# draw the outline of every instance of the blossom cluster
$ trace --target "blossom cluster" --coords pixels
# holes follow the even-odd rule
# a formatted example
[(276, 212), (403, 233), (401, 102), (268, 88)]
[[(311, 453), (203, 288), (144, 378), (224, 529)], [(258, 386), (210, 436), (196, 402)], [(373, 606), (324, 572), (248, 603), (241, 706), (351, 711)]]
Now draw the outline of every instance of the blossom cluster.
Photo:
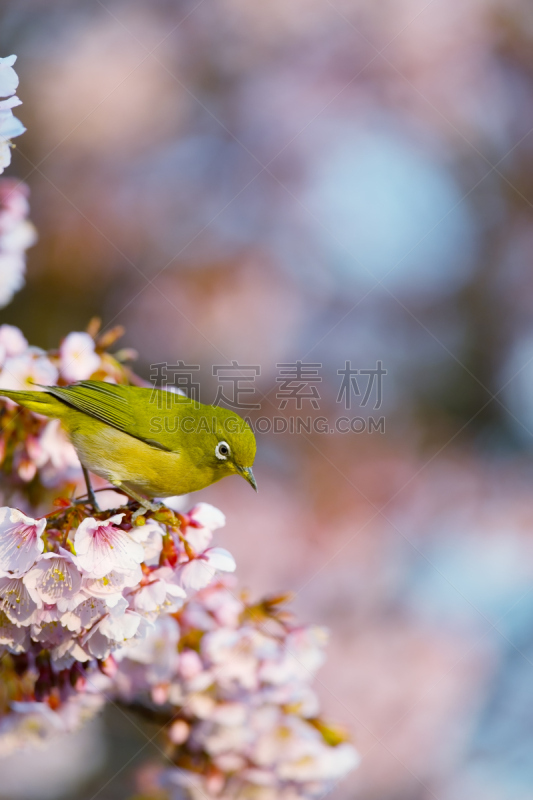
[[(100, 513), (87, 503), (57, 498), (55, 511), (39, 519), (7, 506), (0, 508), (0, 742), (4, 751), (76, 729), (112, 698), (151, 715), (155, 709), (167, 720), (163, 734), (173, 767), (160, 770), (147, 796), (194, 800), (219, 797), (291, 800), (321, 796), (358, 764), (358, 756), (343, 732), (324, 723), (310, 682), (322, 661), (325, 633), (321, 628), (296, 626), (280, 607), (280, 598), (249, 605), (222, 573), (234, 572), (236, 562), (228, 551), (212, 545), (213, 533), (225, 525), (224, 514), (208, 504), (198, 503), (186, 513), (165, 508), (136, 517), (136, 503)], [(96, 378), (116, 382), (140, 382), (122, 363), (128, 351), (111, 356), (107, 351), (120, 331), (101, 336), (93, 323), (87, 333), (70, 333), (55, 352), (31, 347), (17, 327), (0, 325), (0, 387), (34, 391), (41, 384)], [(75, 452), (56, 421), (49, 421), (6, 400), (2, 412), (3, 467), (6, 478), (13, 474), (22, 485), (63, 487), (81, 469)]]
[[(131, 351), (124, 350), (112, 357), (106, 350), (123, 333), (118, 327), (98, 337), (98, 322), (91, 323), (89, 332), (72, 332), (65, 337), (58, 350), (46, 351), (30, 345), (19, 329), (10, 325), (0, 325), (0, 389), (31, 391), (39, 390), (42, 385), (67, 384), (71, 382), (90, 378), (120, 383), (128, 381), (129, 373), (120, 360), (131, 356)], [(9, 401), (5, 401), (0, 409), (1, 432), (0, 437), (0, 460), (5, 472), (15, 477), (18, 484), (29, 484), (39, 472), (40, 482), (46, 486), (57, 486), (68, 481), (76, 481), (81, 475), (81, 467), (76, 453), (57, 420), (49, 421)]]
[(119, 652), (118, 669), (113, 680), (115, 695), (126, 703), (144, 698), (153, 709), (166, 709), (168, 720), (165, 727), (169, 757), (175, 766), (160, 772), (155, 790), (165, 788), (172, 799), (208, 800), (218, 797), (270, 800), (320, 797), (358, 764), (358, 756), (342, 730), (327, 726), (319, 717), (319, 703), (310, 683), (324, 658), (325, 631), (321, 628), (296, 626), (281, 606), (284, 598), (271, 598), (251, 606), (235, 594), (234, 586), (227, 579), (216, 582), (199, 592), (176, 614), (160, 618), (143, 643)]
[[(33, 519), (15, 508), (0, 508), (0, 656), (6, 654), (14, 672), (24, 675), (26, 682), (21, 707), (17, 694), (8, 700), (9, 728), (13, 732), (13, 714), (22, 720), (36, 712), (35, 703), (43, 702), (56, 711), (76, 704), (73, 697), (84, 688), (96, 665), (105, 670), (112, 662), (111, 654), (142, 639), (160, 616), (178, 612), (189, 594), (208, 585), (218, 571), (234, 571), (235, 563), (228, 550), (211, 546), (213, 532), (225, 524), (223, 513), (205, 503), (199, 503), (186, 514), (177, 515), (169, 509), (158, 512), (158, 519), (138, 517), (132, 525), (130, 508), (110, 516), (108, 512), (88, 516), (85, 507), (71, 506), (65, 500), (64, 507), (45, 518)], [(92, 678), (90, 688), (98, 689)], [(73, 717), (67, 713), (66, 724)]]

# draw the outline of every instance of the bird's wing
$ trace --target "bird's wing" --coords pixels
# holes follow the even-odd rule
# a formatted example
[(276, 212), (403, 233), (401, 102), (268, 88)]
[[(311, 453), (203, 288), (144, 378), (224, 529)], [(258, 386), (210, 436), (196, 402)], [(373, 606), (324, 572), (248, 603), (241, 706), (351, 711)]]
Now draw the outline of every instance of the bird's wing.
[(132, 392), (139, 391), (136, 387), (130, 387), (98, 381), (84, 381), (70, 386), (49, 386), (43, 387), (49, 393), (76, 409), (152, 446), (165, 451), (171, 451), (171, 449), (155, 439), (147, 437), (144, 431), (140, 430), (134, 408)]

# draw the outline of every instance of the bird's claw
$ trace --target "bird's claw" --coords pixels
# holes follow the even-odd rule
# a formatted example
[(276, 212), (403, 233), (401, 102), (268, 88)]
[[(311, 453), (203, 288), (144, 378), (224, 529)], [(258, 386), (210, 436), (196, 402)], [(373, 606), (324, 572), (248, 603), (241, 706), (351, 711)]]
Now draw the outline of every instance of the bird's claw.
[(144, 515), (148, 511), (155, 512), (159, 511), (165, 507), (163, 503), (158, 503), (146, 502), (146, 504), (141, 505), (137, 510), (133, 512), (131, 517), (132, 523), (140, 516)]

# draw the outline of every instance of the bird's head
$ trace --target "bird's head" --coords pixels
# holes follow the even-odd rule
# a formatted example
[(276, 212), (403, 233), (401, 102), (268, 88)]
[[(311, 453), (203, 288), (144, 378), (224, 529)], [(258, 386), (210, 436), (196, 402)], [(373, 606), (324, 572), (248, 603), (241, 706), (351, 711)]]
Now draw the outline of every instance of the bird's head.
[(252, 470), (256, 452), (256, 442), (254, 434), (250, 426), (236, 413), (218, 407), (214, 409), (216, 413), (216, 425), (209, 438), (209, 451), (206, 455), (215, 475), (215, 480), (233, 474), (241, 475), (257, 492), (257, 485)]

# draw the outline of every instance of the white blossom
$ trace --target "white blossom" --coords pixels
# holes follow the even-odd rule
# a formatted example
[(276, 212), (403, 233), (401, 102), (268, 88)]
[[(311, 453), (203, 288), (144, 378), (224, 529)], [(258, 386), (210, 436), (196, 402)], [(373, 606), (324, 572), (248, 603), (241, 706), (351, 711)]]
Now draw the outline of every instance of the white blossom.
[(60, 371), (63, 378), (68, 382), (74, 382), (89, 379), (93, 373), (97, 371), (100, 365), (100, 358), (95, 351), (95, 343), (92, 337), (88, 333), (82, 332), (71, 332), (62, 342), (60, 348)]
[(21, 332), (17, 327), (7, 324), (0, 325), (0, 352), (2, 356), (1, 360), (2, 364), (6, 357), (11, 357), (20, 355), (26, 351), (28, 347), (28, 342)]
[(94, 658), (103, 659), (107, 657), (112, 650), (130, 640), (138, 633), (143, 634), (146, 629), (146, 623), (140, 615), (130, 610), (126, 598), (121, 598), (117, 604), (98, 622), (85, 634), (82, 640), (82, 644)]
[(6, 359), (0, 375), (0, 388), (25, 391), (30, 390), (40, 391), (42, 385), (52, 385), (57, 382), (58, 370), (42, 352), (36, 349), (29, 348), (24, 354)]
[(209, 585), (217, 571), (228, 572), (234, 572), (236, 565), (233, 557), (225, 548), (210, 548), (197, 557), (182, 565), (178, 568), (178, 572), (180, 584), (185, 590), (199, 590)]
[(25, 583), (23, 578), (8, 577), (0, 578), (0, 609), (8, 618), (12, 622), (18, 625), (28, 624), (33, 621), (35, 612), (42, 603), (33, 599)]
[(0, 651), (6, 649), (10, 652), (15, 654), (24, 652), (28, 649), (29, 641), (29, 633), (28, 629), (17, 625), (9, 620), (7, 616), (4, 612), (0, 611)]
[(226, 522), (226, 518), (222, 511), (210, 504), (204, 502), (200, 502), (193, 507), (188, 514), (188, 518), (199, 525), (208, 529), (213, 532), (214, 531), (225, 526)]
[(0, 59), (0, 96), (10, 99), (0, 101), (0, 173), (11, 163), (11, 138), (20, 135), (26, 130), (22, 123), (12, 114), (12, 108), (22, 104), (17, 97), (13, 96), (18, 86), (19, 80), (13, 66), (16, 60), (16, 55)]
[(87, 518), (83, 520), (76, 532), (74, 539), (74, 545), (76, 553), (75, 562), (89, 576), (95, 578), (102, 578), (112, 571), (123, 572), (129, 572), (137, 567), (144, 559), (144, 550), (142, 545), (135, 541), (129, 533), (117, 527), (124, 515), (119, 514), (103, 521), (98, 521), (92, 518)]
[(4, 507), (0, 509), (0, 570), (18, 575), (27, 571), (43, 551), (44, 545), (42, 534), (46, 526), (46, 519), (35, 520), (16, 509)]
[(43, 554), (32, 569), (24, 576), (24, 582), (34, 600), (48, 604), (57, 604), (58, 611), (66, 611), (78, 593), (81, 587), (82, 576), (69, 553), (63, 550), (58, 554), (51, 552)]

